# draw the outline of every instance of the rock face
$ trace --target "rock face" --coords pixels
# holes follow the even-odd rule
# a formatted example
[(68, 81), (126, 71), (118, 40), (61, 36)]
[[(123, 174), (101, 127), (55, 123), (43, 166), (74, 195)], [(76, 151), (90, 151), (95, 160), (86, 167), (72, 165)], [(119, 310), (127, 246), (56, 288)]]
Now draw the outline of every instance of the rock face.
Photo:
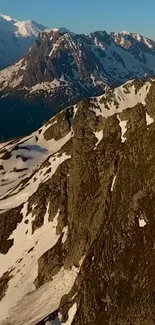
[(155, 325), (154, 305), (155, 301), (155, 278), (154, 274), (155, 262), (154, 252), (155, 242), (154, 212), (155, 208), (155, 169), (154, 165), (155, 155), (154, 139), (155, 135), (155, 81), (151, 79), (145, 82), (134, 80), (99, 97), (83, 100), (58, 114), (37, 131), (27, 137), (13, 140), (0, 144), (0, 227), (1, 244), (0, 249), (0, 325), (86, 324), (109, 325)]
[(3, 115), (3, 125), (0, 121), (0, 139), (6, 139), (16, 136), (26, 135), (39, 128), (46, 121), (57, 112), (68, 106), (76, 103), (83, 98), (101, 95), (109, 89), (112, 89), (131, 79), (140, 78), (144, 78), (155, 75), (155, 43), (148, 39), (139, 35), (130, 33), (114, 33), (108, 34), (104, 31), (95, 32), (89, 35), (76, 35), (64, 29), (57, 29), (41, 33), (35, 43), (23, 59), (22, 59), (14, 65), (0, 72), (0, 116)]

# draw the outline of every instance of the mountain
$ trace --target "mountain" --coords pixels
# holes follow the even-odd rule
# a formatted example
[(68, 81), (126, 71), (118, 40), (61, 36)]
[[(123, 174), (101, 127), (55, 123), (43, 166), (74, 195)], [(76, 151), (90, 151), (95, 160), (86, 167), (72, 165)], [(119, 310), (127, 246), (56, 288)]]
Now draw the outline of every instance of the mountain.
[(0, 139), (6, 139), (16, 136), (26, 135), (32, 132), (38, 128), (57, 112), (68, 106), (74, 104), (83, 98), (101, 95), (109, 89), (112, 89), (131, 79), (140, 78), (144, 78), (155, 75), (155, 42), (136, 34), (124, 32), (107, 34), (105, 31), (96, 32), (89, 35), (75, 34), (63, 28), (59, 29), (48, 30), (39, 35), (35, 43), (28, 52), (25, 57), (12, 66), (0, 72)]
[[(128, 49), (129, 49), (132, 51), (133, 48), (135, 50), (136, 48), (142, 51), (144, 50), (147, 51), (147, 49), (154, 49), (154, 41), (139, 34), (135, 33), (127, 32), (128, 31), (123, 31), (119, 33), (111, 33), (111, 35), (115, 42), (125, 48)], [(140, 56), (139, 57), (140, 59)]]
[(38, 130), (25, 138), (16, 139), (0, 144), (0, 294), (0, 325), (47, 325), (51, 324), (122, 325), (155, 325), (154, 309), (155, 299), (155, 256), (154, 252), (155, 238), (155, 143), (155, 78), (147, 81), (130, 81), (102, 96), (85, 99), (59, 113)]
[(37, 22), (29, 21), (17, 21), (17, 20), (5, 15), (0, 15), (0, 69), (1, 69), (10, 65), (16, 62), (19, 58), (23, 57), (32, 45), (40, 32), (45, 31), (46, 27), (36, 23)]

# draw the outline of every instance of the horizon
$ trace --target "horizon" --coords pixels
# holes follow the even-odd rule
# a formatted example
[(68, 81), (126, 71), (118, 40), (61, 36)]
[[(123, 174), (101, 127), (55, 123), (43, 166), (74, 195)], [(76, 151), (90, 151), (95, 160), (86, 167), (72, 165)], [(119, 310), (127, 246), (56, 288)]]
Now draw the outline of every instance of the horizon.
[(45, 26), (51, 29), (56, 28), (64, 27), (77, 34), (88, 34), (95, 31), (106, 31), (106, 33), (127, 31), (133, 33), (140, 34), (155, 41), (155, 33), (154, 31), (155, 27), (154, 18), (155, 2), (151, 0), (147, 3), (143, 0), (137, 0), (137, 2), (131, 0), (129, 4), (124, 3), (124, 0), (119, 0), (119, 4), (114, 0), (95, 0), (97, 1), (84, 0), (74, 1), (74, 3), (70, 0), (66, 0), (65, 5), (61, 0), (57, 2), (49, 0), (45, 0), (44, 3), (40, 0), (33, 0), (32, 4), (30, 0), (25, 1), (21, 3), (21, 0), (14, 0), (14, 4), (12, 6), (12, 0), (1, 0), (1, 14), (9, 16), (19, 21), (32, 20), (37, 23)]
[(0, 16), (4, 16), (11, 18), (20, 22), (25, 21), (29, 21), (42, 25), (48, 29), (50, 30), (59, 29), (63, 29), (63, 28), (69, 31), (70, 32), (77, 34), (82, 34), (89, 35), (91, 33), (102, 31), (104, 31), (108, 33), (108, 34), (115, 33), (120, 33), (129, 34), (127, 33), (134, 34), (138, 34), (142, 36), (151, 40), (155, 41), (155, 37), (154, 39), (149, 37), (149, 36), (143, 34), (135, 31), (129, 30), (112, 30), (108, 32), (107, 30), (103, 29), (99, 29), (91, 30), (91, 31), (86, 33), (82, 32), (76, 32), (72, 30), (71, 30), (66, 26), (54, 26), (52, 27), (48, 26), (44, 26), (44, 24), (40, 23), (40, 22), (33, 19), (20, 20), (15, 17), (11, 16), (6, 13), (1, 13), (0, 11)]

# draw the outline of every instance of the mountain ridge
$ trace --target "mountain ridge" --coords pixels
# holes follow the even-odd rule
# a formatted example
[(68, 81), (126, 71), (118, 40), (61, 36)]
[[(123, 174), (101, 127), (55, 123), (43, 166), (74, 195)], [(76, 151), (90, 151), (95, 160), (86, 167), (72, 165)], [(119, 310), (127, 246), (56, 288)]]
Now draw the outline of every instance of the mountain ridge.
[[(23, 325), (66, 324), (94, 324), (95, 320), (97, 325), (114, 323), (127, 325), (133, 319), (135, 325), (153, 325), (154, 300), (153, 295), (154, 287), (150, 285), (154, 280), (154, 207), (154, 163), (155, 79), (145, 81), (132, 80), (100, 97), (86, 99), (60, 112), (37, 131), (27, 137), (13, 140), (0, 144), (0, 208), (0, 230), (0, 258), (1, 262), (0, 275), (0, 325)], [(124, 301), (125, 289), (129, 289), (127, 298), (127, 305)], [(152, 262), (146, 264), (148, 255)]]
[[(18, 54), (14, 52), (14, 56), (13, 58), (13, 53), (9, 60), (8, 51), (7, 47), (5, 52), (5, 49), (1, 48), (2, 53), (1, 54), (0, 62), (1, 66), (0, 67), (1, 69), (13, 63), (17, 60), (17, 58), (25, 55), (27, 51), (33, 43), (38, 34), (39, 33), (45, 30), (47, 32), (54, 30), (52, 31), (60, 31), (63, 33), (68, 33), (76, 35), (80, 35), (80, 33), (74, 33), (64, 27), (54, 28), (48, 28), (32, 20), (19, 21), (14, 18), (11, 17), (3, 14), (0, 14), (0, 30), (2, 30), (4, 23), (5, 25), (5, 29), (12, 33), (17, 38), (21, 37), (26, 38), (24, 37), (29, 37), (33, 38), (26, 43), (28, 44), (23, 44), (21, 45), (25, 48), (22, 49), (18, 48)], [(140, 34), (139, 34), (132, 32), (122, 31), (120, 32), (112, 32), (109, 34), (110, 36), (114, 35), (119, 37), (119, 38), (124, 35), (137, 37), (137, 39), (146, 41), (146, 45), (149, 46), (149, 42), (151, 41), (152, 42), (150, 38), (145, 37)], [(7, 35), (8, 34), (4, 35), (7, 41), (7, 42), (11, 42), (11, 38), (7, 40)], [(90, 33), (88, 34), (82, 34), (88, 36), (94, 33)], [(9, 46), (12, 46), (12, 52), (14, 51), (13, 47), (13, 43)], [(3, 42), (5, 42), (5, 39), (3, 39)], [(20, 44), (18, 44), (18, 47), (20, 47)], [(4, 55), (2, 57), (2, 54), (6, 54)], [(7, 58), (4, 57), (7, 56)]]
[[(96, 32), (88, 35), (70, 33), (59, 29), (55, 29), (47, 32), (40, 33), (34, 44), (23, 58), (14, 65), (0, 72), (0, 113), (3, 117), (3, 123), (0, 121), (0, 138), (5, 139), (30, 133), (40, 127), (43, 123), (60, 110), (75, 103), (83, 98), (101, 95), (109, 89), (112, 89), (132, 79), (145, 79), (155, 75), (155, 42), (143, 39), (137, 41), (133, 35), (126, 35), (122, 37), (115, 34), (108, 34), (104, 31)], [(11, 123), (8, 127), (8, 116)], [(3, 107), (6, 107), (4, 112)]]
[[(7, 141), (0, 141), (0, 325), (148, 325), (155, 325), (155, 157), (155, 42), (138, 34), (125, 32), (109, 34), (105, 31), (99, 31), (86, 35), (73, 33), (63, 28), (48, 30), (39, 33), (36, 40), (25, 56), (9, 67), (0, 72), (0, 139), (4, 136)], [(30, 32), (32, 25), (28, 22), (29, 29), (25, 23), (19, 26), (23, 33)], [(5, 16), (1, 19), (11, 22), (10, 17)], [(18, 136), (7, 140), (12, 135)]]
[[(60, 110), (79, 101), (80, 99), (95, 96), (101, 95), (109, 89), (112, 89), (132, 79), (146, 79), (155, 75), (155, 42), (134, 33), (113, 33), (109, 34), (105, 31), (100, 31), (92, 33), (88, 35), (72, 33), (65, 28), (61, 29), (54, 28), (46, 30), (40, 33), (29, 50), (26, 55), (15, 64), (1, 71), (0, 72), (0, 117), (0, 140), (28, 134), (39, 128), (43, 123)], [(30, 27), (30, 32), (34, 32)], [(6, 18), (10, 21), (10, 17)]]

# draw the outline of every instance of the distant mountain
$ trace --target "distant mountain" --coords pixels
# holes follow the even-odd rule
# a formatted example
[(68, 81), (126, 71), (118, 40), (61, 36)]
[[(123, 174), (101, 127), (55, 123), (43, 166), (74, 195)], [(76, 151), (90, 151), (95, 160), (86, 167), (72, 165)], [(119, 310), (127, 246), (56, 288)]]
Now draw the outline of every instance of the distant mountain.
[(0, 144), (0, 325), (138, 325), (155, 325), (155, 162), (155, 78), (147, 81), (131, 81), (99, 97), (86, 99), (62, 111), (35, 132), (27, 137), (16, 139)]
[(5, 15), (0, 15), (0, 69), (12, 64), (19, 58), (24, 56), (25, 54), (32, 45), (38, 34), (46, 29), (46, 27), (36, 23), (37, 22), (31, 21), (17, 21), (17, 20)]
[(25, 135), (39, 128), (43, 123), (57, 112), (69, 105), (75, 104), (79, 100), (85, 97), (97, 96), (132, 79), (147, 78), (155, 75), (155, 42), (137, 34), (125, 32), (108, 34), (104, 31), (93, 32), (89, 35), (79, 34), (75, 34), (64, 28), (60, 29), (48, 29), (40, 34), (34, 44), (23, 58), (14, 65), (0, 72), (0, 138), (7, 138), (15, 136)]

